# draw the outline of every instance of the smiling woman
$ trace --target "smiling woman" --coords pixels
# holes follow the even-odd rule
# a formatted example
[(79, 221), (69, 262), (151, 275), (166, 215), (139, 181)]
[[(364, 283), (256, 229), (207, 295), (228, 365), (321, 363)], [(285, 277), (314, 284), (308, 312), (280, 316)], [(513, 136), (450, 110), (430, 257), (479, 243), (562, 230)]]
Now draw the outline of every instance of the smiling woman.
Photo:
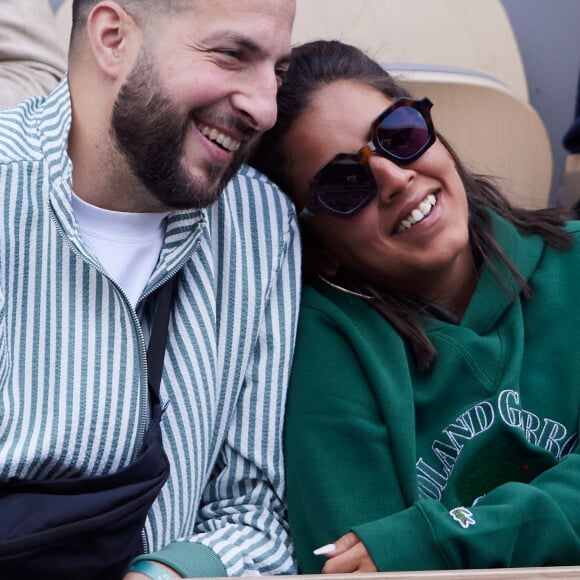
[[(317, 206), (308, 201), (309, 212), (316, 212), (306, 225), (320, 240), (326, 251), (317, 273), (337, 283), (346, 282), (346, 272), (377, 287), (390, 287), (411, 296), (418, 294), (426, 299), (444, 304), (451, 312), (460, 315), (470, 297), (464, 294), (472, 285), (469, 281), (475, 269), (474, 258), (468, 242), (468, 210), (465, 190), (450, 153), (426, 126), (420, 114), (411, 116), (400, 111), (418, 112), (419, 102), (394, 100), (373, 88), (344, 80), (328, 83), (311, 95), (308, 109), (294, 123), (284, 138), (284, 147), (292, 153), (292, 165), (303, 170), (294, 173), (291, 187), (300, 205), (305, 198), (323, 195), (324, 203)], [(354, 151), (367, 141), (377, 123), (379, 139), (383, 138), (383, 145), (374, 153), (363, 156), (359, 153), (357, 163), (348, 158), (350, 172), (359, 167), (372, 177), (367, 184), (358, 178), (353, 185), (352, 174), (336, 173), (337, 163), (345, 163), (345, 151)], [(361, 191), (369, 191), (373, 196), (340, 217), (349, 219), (348, 223), (337, 226), (337, 212), (328, 210), (330, 192), (339, 190), (341, 197), (359, 197)], [(425, 126), (423, 142), (414, 145), (415, 136)], [(388, 150), (410, 150), (405, 158)], [(405, 118), (392, 121), (393, 127), (386, 126), (391, 118), (399, 115)], [(422, 124), (410, 130), (410, 122), (418, 124)], [(350, 289), (361, 286), (346, 283)]]
[[(579, 222), (564, 223), (566, 216), (557, 209), (530, 210), (514, 207), (489, 177), (471, 174), (432, 123), (430, 98), (412, 99), (381, 66), (356, 48), (336, 41), (317, 41), (295, 47), (285, 82), (278, 94), (278, 122), (265, 135), (250, 162), (278, 182), (295, 204), (301, 219), (305, 284), (287, 408), (285, 441), (290, 525), (302, 573), (536, 566), (580, 563), (580, 511), (574, 498), (580, 481), (580, 460), (576, 445), (580, 415), (580, 388), (576, 388), (580, 365), (573, 352), (579, 338), (580, 314), (575, 305), (580, 273)], [(329, 543), (335, 548), (322, 556), (312, 551)], [(546, 345), (545, 332), (556, 320), (557, 326)]]

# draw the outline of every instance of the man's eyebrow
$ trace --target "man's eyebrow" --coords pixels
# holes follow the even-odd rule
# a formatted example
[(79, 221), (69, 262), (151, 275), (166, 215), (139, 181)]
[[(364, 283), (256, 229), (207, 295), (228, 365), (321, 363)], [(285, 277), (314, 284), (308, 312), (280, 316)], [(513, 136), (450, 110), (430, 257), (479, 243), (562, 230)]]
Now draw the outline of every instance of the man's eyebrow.
[[(205, 45), (219, 42), (230, 42), (242, 47), (259, 57), (264, 58), (269, 56), (269, 53), (248, 36), (237, 32), (229, 31), (220, 31), (209, 35), (204, 40)], [(290, 61), (290, 53), (284, 55), (277, 60), (277, 65), (288, 65)]]

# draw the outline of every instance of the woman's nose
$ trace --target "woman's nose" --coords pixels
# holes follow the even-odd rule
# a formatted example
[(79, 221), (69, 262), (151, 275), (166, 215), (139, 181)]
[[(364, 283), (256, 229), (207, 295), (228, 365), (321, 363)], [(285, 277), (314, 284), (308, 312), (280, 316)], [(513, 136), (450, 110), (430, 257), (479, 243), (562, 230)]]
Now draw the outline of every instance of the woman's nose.
[(408, 166), (401, 166), (385, 158), (375, 154), (370, 157), (368, 161), (370, 167), (378, 186), (378, 197), (382, 203), (388, 203), (395, 197), (405, 191), (416, 176), (416, 172)]

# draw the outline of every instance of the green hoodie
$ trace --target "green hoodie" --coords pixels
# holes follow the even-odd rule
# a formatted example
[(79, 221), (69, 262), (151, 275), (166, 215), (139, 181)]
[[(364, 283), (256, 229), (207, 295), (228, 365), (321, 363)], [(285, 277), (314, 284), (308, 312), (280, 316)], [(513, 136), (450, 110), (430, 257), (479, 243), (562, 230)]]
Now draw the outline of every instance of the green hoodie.
[[(289, 520), (302, 573), (319, 573), (326, 559), (312, 555), (312, 550), (335, 540), (352, 529), (362, 540), (379, 571), (571, 565), (580, 563), (580, 459), (577, 448), (580, 399), (580, 253), (577, 243), (566, 253), (548, 248), (539, 236), (522, 236), (511, 224), (494, 216), (495, 237), (534, 292), (533, 299), (526, 300), (504, 265), (496, 261), (497, 277), (486, 267), (460, 324), (428, 319), (424, 325), (439, 355), (430, 370), (419, 372), (398, 333), (365, 300), (328, 287), (305, 287), (286, 418), (286, 450)], [(580, 222), (572, 222), (567, 228), (579, 237)]]

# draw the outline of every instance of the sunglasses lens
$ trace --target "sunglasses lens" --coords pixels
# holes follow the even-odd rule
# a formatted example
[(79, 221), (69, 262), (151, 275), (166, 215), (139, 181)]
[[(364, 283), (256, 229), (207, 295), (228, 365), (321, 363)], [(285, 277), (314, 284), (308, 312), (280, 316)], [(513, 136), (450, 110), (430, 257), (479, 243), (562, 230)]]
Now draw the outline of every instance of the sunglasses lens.
[(368, 203), (376, 193), (376, 183), (368, 164), (361, 164), (357, 161), (344, 159), (339, 161), (331, 162), (320, 171), (313, 185), (313, 192), (321, 205), (331, 212), (337, 214), (351, 215)]
[(377, 128), (377, 136), (378, 144), (385, 152), (402, 161), (414, 159), (423, 151), (430, 141), (430, 130), (425, 119), (417, 109), (409, 106), (402, 106), (389, 113), (379, 124)]
[(376, 196), (378, 187), (368, 162), (369, 155), (378, 154), (400, 164), (409, 163), (420, 157), (436, 138), (429, 113), (432, 103), (426, 98), (420, 101), (405, 98), (398, 100), (378, 117), (371, 125), (372, 142), (363, 147), (356, 154), (339, 153), (316, 174), (310, 186), (311, 202), (304, 209), (304, 215), (311, 215), (318, 210), (340, 217), (350, 217), (359, 211)]

